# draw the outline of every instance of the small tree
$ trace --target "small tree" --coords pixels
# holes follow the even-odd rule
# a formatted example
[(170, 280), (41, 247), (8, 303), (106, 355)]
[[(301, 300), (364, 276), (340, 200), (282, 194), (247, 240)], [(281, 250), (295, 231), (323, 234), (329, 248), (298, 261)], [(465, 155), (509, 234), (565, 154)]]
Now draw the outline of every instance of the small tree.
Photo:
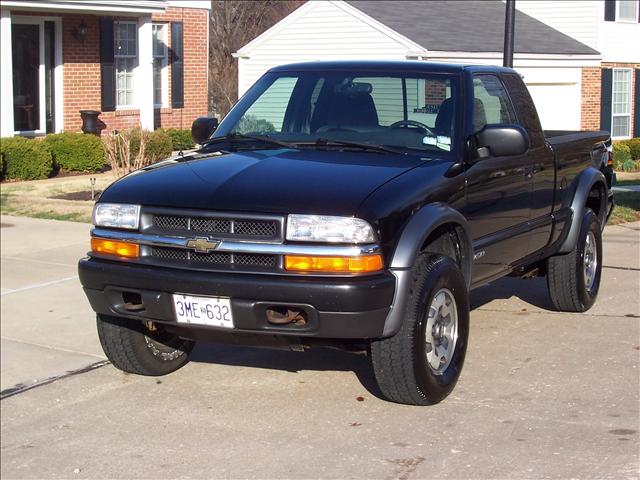
[[(150, 162), (146, 157), (146, 151), (149, 140), (150, 132), (137, 127), (138, 128), (120, 131), (115, 131), (103, 137), (104, 144), (108, 162), (117, 178), (120, 177), (146, 166)], [(139, 147), (137, 153), (132, 152), (132, 138), (139, 138)]]

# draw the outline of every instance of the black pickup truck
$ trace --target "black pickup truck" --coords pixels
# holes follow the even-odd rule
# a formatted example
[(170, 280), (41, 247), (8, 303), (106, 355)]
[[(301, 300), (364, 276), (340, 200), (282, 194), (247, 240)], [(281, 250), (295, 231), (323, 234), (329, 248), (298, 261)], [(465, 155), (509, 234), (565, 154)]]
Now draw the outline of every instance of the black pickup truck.
[(329, 62), (289, 65), (271, 69), (245, 94), (219, 125), (211, 119), (196, 119), (192, 132), (202, 149), (154, 164), (120, 179), (103, 192), (94, 210), (91, 250), (79, 263), (80, 280), (97, 317), (98, 333), (106, 355), (118, 369), (142, 375), (164, 375), (185, 365), (196, 340), (304, 349), (320, 345), (368, 352), (382, 396), (394, 402), (420, 405), (438, 403), (451, 392), (461, 372), (468, 342), (470, 290), (505, 275), (546, 275), (552, 304), (560, 311), (581, 312), (591, 308), (598, 294), (602, 263), (601, 232), (613, 206), (607, 132), (543, 132), (531, 98), (520, 76), (509, 68), (406, 62)]

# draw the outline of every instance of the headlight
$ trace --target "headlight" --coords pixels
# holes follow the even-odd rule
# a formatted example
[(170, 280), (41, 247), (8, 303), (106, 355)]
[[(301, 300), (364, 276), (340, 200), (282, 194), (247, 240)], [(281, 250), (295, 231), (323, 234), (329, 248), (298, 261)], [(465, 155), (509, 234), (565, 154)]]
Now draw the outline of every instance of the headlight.
[(370, 243), (376, 241), (376, 236), (371, 226), (365, 221), (361, 219), (350, 217), (345, 217), (314, 215), (300, 215), (294, 214), (288, 216), (286, 239), (293, 241), (324, 242), (333, 243)]
[(129, 229), (138, 229), (140, 214), (140, 205), (121, 204), (99, 203), (94, 207), (93, 216), (93, 222), (95, 226), (110, 227)]

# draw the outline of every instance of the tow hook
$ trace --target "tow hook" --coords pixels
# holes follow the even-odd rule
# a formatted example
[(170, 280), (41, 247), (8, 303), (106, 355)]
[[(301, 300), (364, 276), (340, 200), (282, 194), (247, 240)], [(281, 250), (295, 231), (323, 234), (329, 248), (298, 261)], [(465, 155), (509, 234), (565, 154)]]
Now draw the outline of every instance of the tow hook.
[(269, 323), (277, 325), (284, 325), (293, 324), (297, 326), (305, 326), (308, 322), (306, 312), (298, 308), (283, 306), (273, 306), (266, 309), (266, 316)]

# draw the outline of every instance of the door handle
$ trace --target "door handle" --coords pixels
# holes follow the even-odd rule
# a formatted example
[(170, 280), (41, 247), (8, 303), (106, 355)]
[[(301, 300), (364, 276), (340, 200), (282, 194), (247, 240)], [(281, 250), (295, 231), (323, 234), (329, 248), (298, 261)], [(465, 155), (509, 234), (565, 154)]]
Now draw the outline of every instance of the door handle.
[(527, 179), (531, 179), (533, 176), (533, 167), (525, 167), (524, 170), (524, 175)]

